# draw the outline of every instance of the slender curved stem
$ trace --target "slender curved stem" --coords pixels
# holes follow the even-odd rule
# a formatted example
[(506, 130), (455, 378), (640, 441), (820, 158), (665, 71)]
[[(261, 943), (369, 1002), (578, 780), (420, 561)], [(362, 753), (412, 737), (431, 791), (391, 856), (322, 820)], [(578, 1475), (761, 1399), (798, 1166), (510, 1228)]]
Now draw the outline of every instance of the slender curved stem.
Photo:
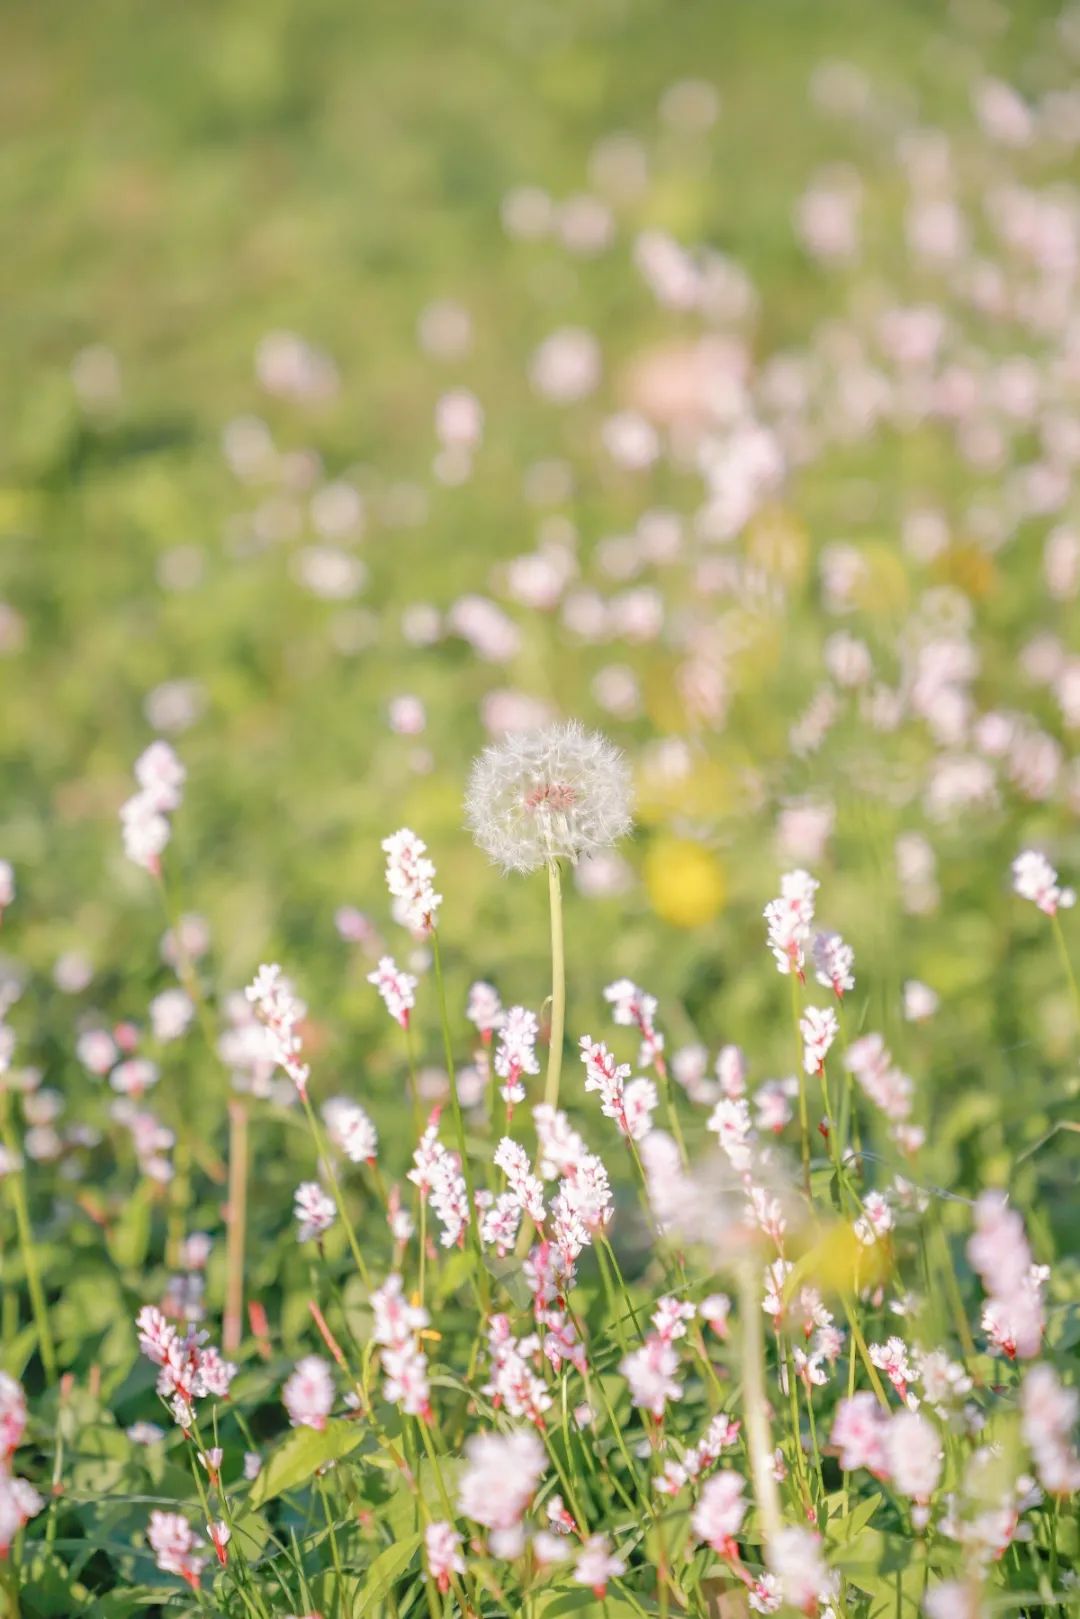
[(552, 967), (551, 1020), (547, 1073), (545, 1087), (545, 1102), (552, 1107), (558, 1107), (565, 1029), (565, 955), (561, 882), (558, 862), (550, 859), (548, 866)]
[(10, 1120), (8, 1094), (3, 1092), (0, 1102), (3, 1143), (12, 1164), (17, 1166), (8, 1177), (29, 1295), (37, 1334), (39, 1350), (47, 1382), (52, 1385), (57, 1380), (57, 1360), (37, 1258), (26, 1195), (23, 1163)]

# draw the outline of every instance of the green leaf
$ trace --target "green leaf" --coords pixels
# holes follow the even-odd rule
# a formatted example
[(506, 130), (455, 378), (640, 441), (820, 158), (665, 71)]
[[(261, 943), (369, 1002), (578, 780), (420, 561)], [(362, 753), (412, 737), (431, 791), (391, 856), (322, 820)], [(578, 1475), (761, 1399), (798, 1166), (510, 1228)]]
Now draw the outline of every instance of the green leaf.
[(360, 1424), (332, 1419), (322, 1431), (301, 1427), (289, 1435), (256, 1477), (248, 1500), (253, 1510), (308, 1481), (319, 1468), (332, 1461), (339, 1460), (361, 1445), (366, 1435)]
[(414, 1533), (392, 1543), (379, 1553), (370, 1566), (357, 1606), (353, 1610), (358, 1619), (383, 1597), (394, 1582), (404, 1573), (418, 1549), (422, 1538), (419, 1533)]
[[(826, 1534), (826, 1540), (833, 1545), (846, 1544), (855, 1540), (872, 1519), (883, 1499), (879, 1491), (857, 1505), (845, 1516), (840, 1516), (830, 1512)], [(839, 1505), (839, 1497), (830, 1499), (835, 1499)]]

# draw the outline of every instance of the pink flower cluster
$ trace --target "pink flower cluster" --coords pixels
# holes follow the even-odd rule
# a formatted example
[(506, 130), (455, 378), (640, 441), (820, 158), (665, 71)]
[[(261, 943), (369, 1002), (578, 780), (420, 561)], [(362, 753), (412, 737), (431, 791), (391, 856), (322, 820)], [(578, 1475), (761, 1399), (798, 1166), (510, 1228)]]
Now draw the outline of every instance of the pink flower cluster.
[(380, 1361), (385, 1375), (384, 1396), (389, 1403), (398, 1405), (405, 1414), (427, 1420), (431, 1417), (430, 1394), (427, 1373), (427, 1359), (417, 1346), (417, 1336), (429, 1323), (429, 1313), (418, 1304), (411, 1304), (406, 1300), (401, 1275), (391, 1272), (383, 1285), (372, 1294), (371, 1303), (374, 1316), (373, 1341), (380, 1346)]
[(435, 866), (427, 856), (427, 844), (408, 828), (402, 828), (382, 841), (382, 849), (387, 855), (386, 880), (389, 891), (395, 902), (395, 915), (405, 926), (420, 934), (429, 932), (435, 926), (435, 916), (443, 897), (434, 890)]
[(206, 1396), (225, 1398), (238, 1369), (234, 1364), (223, 1359), (218, 1350), (206, 1344), (207, 1334), (190, 1327), (182, 1335), (155, 1306), (143, 1306), (136, 1319), (140, 1351), (160, 1369), (156, 1386), (160, 1397), (170, 1401), (174, 1419), (183, 1430), (189, 1431), (194, 1423), (196, 1402)]
[(160, 874), (160, 857), (169, 841), (171, 832), (168, 816), (180, 806), (186, 772), (171, 746), (166, 741), (156, 740), (141, 754), (135, 765), (135, 775), (139, 790), (122, 805), (120, 813), (125, 852), (128, 858), (154, 875)]
[(252, 983), (245, 991), (246, 997), (267, 1032), (270, 1056), (292, 1081), (301, 1097), (305, 1095), (310, 1069), (301, 1059), (302, 1043), (297, 1030), (306, 1015), (306, 1008), (297, 997), (278, 964), (264, 965), (259, 969)]

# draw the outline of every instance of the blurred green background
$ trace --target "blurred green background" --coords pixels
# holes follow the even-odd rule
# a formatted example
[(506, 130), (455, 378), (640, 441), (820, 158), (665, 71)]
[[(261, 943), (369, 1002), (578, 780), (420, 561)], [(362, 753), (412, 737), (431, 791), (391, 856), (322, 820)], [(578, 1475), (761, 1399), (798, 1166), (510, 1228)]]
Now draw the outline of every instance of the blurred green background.
[[(602, 647), (567, 633), (556, 614), (506, 602), (504, 564), (531, 551), (551, 514), (573, 524), (582, 579), (600, 585), (599, 547), (657, 506), (689, 514), (701, 497), (696, 476), (664, 460), (650, 473), (619, 472), (599, 451), (600, 417), (628, 401), (635, 356), (698, 328), (653, 301), (632, 262), (635, 235), (649, 227), (723, 251), (744, 268), (758, 296), (749, 342), (756, 357), (804, 341), (816, 322), (853, 306), (883, 277), (899, 298), (919, 296), (918, 279), (892, 256), (901, 208), (889, 130), (917, 120), (969, 138), (971, 75), (1053, 70), (1052, 7), (974, 5), (592, 0), (588, 4), (186, 3), (59, 5), (9, 4), (2, 19), (0, 206), (10, 229), (0, 268), (5, 406), (0, 501), (4, 766), (0, 848), (20, 875), (19, 950), (42, 983), (37, 1042), (53, 1083), (73, 1083), (70, 1030), (94, 1008), (137, 1017), (162, 981), (153, 885), (122, 857), (116, 813), (171, 693), (184, 722), (168, 732), (190, 775), (166, 863), (176, 905), (211, 920), (214, 988), (239, 987), (261, 959), (282, 959), (330, 1034), (327, 1068), (389, 1116), (401, 1069), (359, 953), (337, 936), (334, 908), (360, 905), (401, 953), (408, 945), (388, 920), (378, 839), (404, 822), (425, 836), (440, 871), (451, 993), (492, 975), (506, 998), (538, 1006), (547, 988), (544, 884), (500, 879), (462, 832), (460, 798), (468, 761), (485, 739), (483, 698), (506, 688), (608, 729), (642, 765), (642, 813), (623, 892), (569, 900), (570, 1032), (600, 1032), (599, 987), (625, 972), (659, 995), (671, 1041), (736, 1039), (752, 1051), (757, 1075), (791, 1068), (785, 989), (765, 952), (760, 914), (786, 861), (775, 845), (776, 814), (791, 797), (822, 795), (836, 806), (819, 910), (855, 944), (863, 1022), (883, 1029), (916, 1075), (943, 1179), (962, 1147), (991, 1179), (1005, 1173), (1017, 1129), (1034, 1139), (1070, 1100), (1052, 1066), (1071, 1049), (1068, 1002), (1045, 930), (1008, 895), (1007, 866), (1022, 836), (1051, 835), (1063, 863), (1080, 857), (1074, 817), (1010, 798), (976, 824), (933, 826), (941, 906), (918, 918), (901, 907), (892, 851), (899, 830), (927, 830), (913, 796), (875, 790), (891, 776), (919, 781), (935, 751), (914, 729), (882, 740), (849, 714), (815, 757), (792, 757), (788, 732), (819, 681), (824, 619), (816, 570), (822, 547), (842, 535), (867, 555), (876, 585), (851, 624), (889, 669), (904, 620), (923, 586), (897, 538), (913, 487), (962, 503), (965, 478), (934, 431), (890, 433), (818, 459), (739, 545), (768, 568), (773, 529), (790, 541), (783, 607), (757, 627), (723, 726), (701, 727), (681, 710), (672, 640)], [(592, 257), (509, 236), (499, 212), (514, 187), (538, 185), (557, 199), (591, 190), (598, 141), (629, 133), (647, 158), (647, 184), (613, 205), (615, 239)], [(978, 610), (985, 704), (1012, 702), (1018, 645), (1038, 622), (1038, 545), (1022, 535), (1005, 560), (972, 564), (961, 544), (928, 581), (968, 587)], [(867, 260), (859, 274), (828, 276), (799, 247), (791, 212), (816, 169), (839, 161), (858, 168), (865, 188)], [(365, 519), (340, 545), (365, 571), (355, 598), (322, 600), (297, 580), (318, 487), (344, 478), (361, 494)], [(444, 615), (464, 593), (496, 597), (520, 630), (520, 649), (505, 667), (485, 662), (455, 635), (418, 647), (402, 632), (405, 610), (426, 603)], [(562, 411), (535, 397), (527, 365), (540, 340), (567, 324), (595, 332), (605, 360), (598, 399)], [(258, 386), (253, 356), (273, 330), (295, 331), (333, 359), (340, 385), (327, 400), (282, 401)], [(433, 477), (435, 403), (456, 385), (473, 389), (485, 409), (485, 435), (469, 480), (455, 488)], [(863, 70), (884, 113), (879, 135), (822, 115), (807, 92), (814, 67), (839, 56)], [(280, 461), (268, 484), (237, 480), (221, 452), (227, 424), (254, 415), (268, 427)], [(426, 353), (416, 334), (424, 309), (449, 298), (472, 316), (472, 349), (454, 360)], [(592, 678), (609, 663), (631, 664), (642, 691), (641, 713), (617, 720), (597, 705)], [(662, 113), (664, 92), (690, 78), (719, 92), (716, 123), (689, 130)], [(932, 983), (944, 1000), (933, 1039), (900, 1019), (900, 983), (913, 975)], [(649, 786), (648, 748), (663, 738), (687, 742), (694, 766), (674, 787)], [(95, 974), (72, 1008), (47, 986), (58, 956), (85, 952)], [(529, 494), (531, 469), (555, 459), (570, 468), (569, 492), (543, 511)], [(674, 568), (660, 582), (670, 624), (695, 603), (692, 570)], [(387, 709), (402, 694), (425, 703), (423, 736), (394, 734)], [(995, 160), (972, 148), (976, 177)]]

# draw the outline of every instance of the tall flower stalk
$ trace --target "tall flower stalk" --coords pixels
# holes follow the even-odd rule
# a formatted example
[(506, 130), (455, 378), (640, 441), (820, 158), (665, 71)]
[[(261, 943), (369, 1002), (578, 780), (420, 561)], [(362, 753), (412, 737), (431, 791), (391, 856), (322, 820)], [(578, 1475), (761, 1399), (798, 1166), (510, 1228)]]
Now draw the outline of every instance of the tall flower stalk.
[(550, 1037), (544, 1099), (546, 1104), (554, 1108), (558, 1106), (565, 1031), (565, 1011), (566, 991), (563, 913), (560, 869), (556, 859), (548, 862), (548, 878), (552, 972)]
[(489, 747), (474, 762), (466, 798), (466, 821), (479, 847), (504, 870), (527, 874), (546, 866), (548, 877), (552, 966), (550, 1045), (544, 1095), (547, 1105), (558, 1105), (565, 1029), (565, 957), (560, 861), (576, 863), (609, 847), (630, 832), (631, 785), (629, 767), (622, 753), (599, 733), (586, 731), (578, 722), (564, 722), (533, 732), (511, 734), (500, 743)]

